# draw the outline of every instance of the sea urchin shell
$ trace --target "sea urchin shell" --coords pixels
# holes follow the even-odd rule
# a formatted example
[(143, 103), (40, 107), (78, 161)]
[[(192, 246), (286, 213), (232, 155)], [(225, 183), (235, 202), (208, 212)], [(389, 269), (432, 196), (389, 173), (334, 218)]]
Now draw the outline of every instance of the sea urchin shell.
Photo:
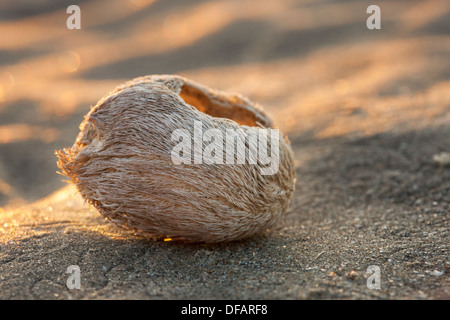
[[(240, 95), (218, 92), (179, 76), (157, 75), (138, 78), (126, 83), (104, 97), (91, 109), (80, 126), (80, 132), (73, 147), (55, 152), (59, 159), (58, 166), (77, 188), (81, 195), (103, 215), (114, 222), (131, 228), (142, 234), (153, 237), (196, 242), (214, 242), (235, 240), (248, 237), (270, 227), (286, 212), (294, 189), (295, 173), (292, 152), (287, 138), (281, 136), (277, 141), (279, 152), (278, 170), (272, 174), (264, 174), (261, 162), (240, 164), (204, 163), (175, 163), (173, 159), (174, 140), (173, 131), (181, 129), (195, 137), (194, 123), (201, 123), (204, 131), (212, 129), (225, 135), (230, 130), (240, 133), (250, 129), (272, 129), (271, 121), (261, 108)], [(203, 140), (199, 149), (193, 148), (193, 159), (207, 146)], [(268, 140), (269, 148), (276, 148), (272, 140)], [(224, 141), (214, 139), (222, 149)], [(247, 141), (245, 147), (252, 147)]]

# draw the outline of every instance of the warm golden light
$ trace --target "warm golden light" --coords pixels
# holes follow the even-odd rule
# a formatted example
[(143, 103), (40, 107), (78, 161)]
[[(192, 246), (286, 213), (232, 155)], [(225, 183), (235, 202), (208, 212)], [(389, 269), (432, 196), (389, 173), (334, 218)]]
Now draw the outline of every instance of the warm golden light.
[(60, 55), (58, 60), (58, 64), (61, 70), (62, 71), (66, 73), (72, 73), (78, 70), (79, 66), (80, 68), (81, 61), (80, 57), (78, 53), (74, 51), (65, 51)]
[(335, 93), (342, 96), (348, 94), (350, 88), (349, 85), (348, 81), (347, 81), (344, 79), (339, 79), (335, 81), (334, 86)]
[(6, 98), (7, 93), (12, 89), (15, 84), (15, 79), (13, 75), (11, 73), (7, 72), (4, 72), (0, 73), (0, 101), (5, 100)]
[(22, 124), (12, 124), (8, 125), (0, 126), (0, 144), (14, 143), (28, 140), (37, 139), (42, 141), (46, 143), (50, 143), (56, 139), (59, 133), (58, 129)]
[[(4, 194), (7, 195), (11, 193), (12, 189), (12, 188), (9, 184), (2, 180), (0, 180), (0, 194)], [(6, 227), (6, 222), (5, 225)]]
[(129, 0), (130, 3), (139, 8), (142, 8), (147, 6), (153, 3), (156, 0)]

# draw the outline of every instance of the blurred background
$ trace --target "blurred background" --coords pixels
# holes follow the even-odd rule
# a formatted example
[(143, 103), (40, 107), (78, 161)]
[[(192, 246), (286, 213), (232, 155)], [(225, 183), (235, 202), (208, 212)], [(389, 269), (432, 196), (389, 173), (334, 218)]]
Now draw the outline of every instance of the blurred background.
[[(317, 140), (340, 136), (359, 137), (394, 131), (415, 129), (430, 126), (449, 126), (450, 119), (450, 2), (446, 0), (391, 0), (387, 1), (279, 0), (103, 0), (81, 1), (41, 0), (2, 0), (0, 4), (0, 207), (11, 207), (37, 200), (65, 185), (62, 176), (58, 175), (54, 150), (73, 145), (82, 118), (100, 98), (120, 84), (135, 77), (153, 74), (180, 74), (211, 87), (223, 90), (238, 92), (263, 105), (281, 130), (297, 141)], [(68, 30), (66, 8), (73, 3), (81, 7), (81, 30)], [(373, 3), (381, 8), (381, 30), (368, 30), (366, 8)]]

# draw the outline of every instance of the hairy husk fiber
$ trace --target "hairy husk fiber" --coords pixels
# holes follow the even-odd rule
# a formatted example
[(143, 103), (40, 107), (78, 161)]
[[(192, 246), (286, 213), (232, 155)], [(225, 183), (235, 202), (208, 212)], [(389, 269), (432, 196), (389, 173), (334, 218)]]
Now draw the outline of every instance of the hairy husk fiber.
[(193, 134), (193, 121), (202, 121), (204, 131), (213, 128), (221, 130), (254, 127), (271, 128), (273, 124), (261, 108), (240, 95), (218, 92), (179, 76), (160, 75), (137, 78), (124, 84), (102, 98), (89, 112), (80, 126), (80, 132), (72, 148), (56, 151), (58, 166), (77, 188), (81, 195), (103, 215), (113, 222), (133, 229), (137, 232), (156, 239), (168, 239), (195, 242), (216, 242), (243, 239), (270, 227), (286, 212), (294, 189), (295, 173), (292, 151), (287, 138), (280, 137), (279, 171), (273, 175), (262, 175), (257, 164), (173, 164), (171, 153), (174, 143), (170, 136), (175, 129), (184, 128)]

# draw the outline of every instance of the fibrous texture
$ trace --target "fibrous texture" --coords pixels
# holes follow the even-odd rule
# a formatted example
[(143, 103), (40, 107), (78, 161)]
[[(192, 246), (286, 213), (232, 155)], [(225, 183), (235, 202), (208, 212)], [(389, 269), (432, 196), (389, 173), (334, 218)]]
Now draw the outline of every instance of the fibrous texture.
[[(58, 166), (77, 188), (83, 197), (103, 215), (114, 222), (128, 227), (150, 237), (199, 242), (215, 242), (241, 239), (252, 235), (270, 227), (286, 212), (294, 189), (295, 175), (293, 156), (287, 139), (281, 136), (277, 144), (279, 151), (279, 166), (275, 174), (262, 174), (262, 163), (227, 164), (223, 163), (173, 163), (173, 151), (178, 142), (173, 140), (172, 133), (179, 128), (190, 134), (192, 145), (198, 145), (198, 141), (193, 141), (196, 135), (193, 124), (201, 123), (203, 132), (213, 129), (225, 137), (228, 129), (238, 133), (253, 128), (271, 128), (273, 124), (261, 108), (242, 96), (216, 91), (179, 76), (160, 75), (137, 78), (126, 83), (104, 97), (91, 109), (80, 126), (80, 132), (73, 147), (55, 152), (59, 158)], [(192, 148), (192, 159), (210, 145), (208, 141), (200, 141), (201, 148)], [(225, 141), (213, 139), (216, 148), (224, 148)], [(268, 138), (269, 148), (275, 148), (274, 144)], [(248, 141), (244, 145), (250, 147)]]

